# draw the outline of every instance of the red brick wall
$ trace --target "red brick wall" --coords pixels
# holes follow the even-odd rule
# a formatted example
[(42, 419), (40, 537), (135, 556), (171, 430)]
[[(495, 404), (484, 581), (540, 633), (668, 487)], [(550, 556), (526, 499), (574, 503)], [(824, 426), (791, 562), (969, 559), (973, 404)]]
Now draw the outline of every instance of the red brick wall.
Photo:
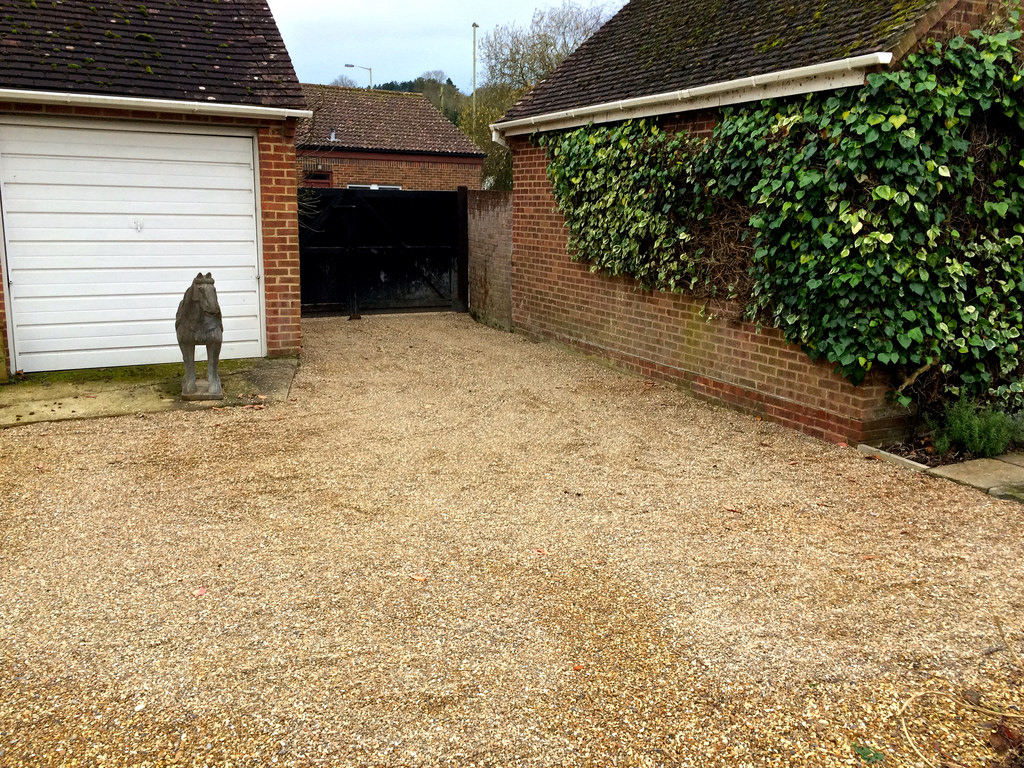
[(405, 190), (422, 191), (455, 190), (462, 185), (474, 191), (480, 189), (483, 158), (440, 158), (436, 156), (364, 153), (302, 152), (299, 158), (300, 179), (308, 171), (321, 170), (330, 172), (331, 179), (330, 186), (336, 188), (344, 188), (351, 184), (368, 185), (372, 184), (401, 186)]
[[(874, 381), (856, 388), (833, 373), (831, 365), (812, 362), (802, 351), (785, 343), (778, 331), (723, 319), (708, 322), (701, 316), (702, 302), (678, 295), (641, 290), (633, 280), (592, 274), (588, 265), (572, 262), (566, 254), (567, 230), (552, 198), (544, 153), (524, 139), (513, 139), (514, 165), (512, 284), (512, 323), (516, 330), (570, 345), (611, 360), (631, 371), (683, 384), (697, 394), (829, 440), (853, 442), (870, 441), (890, 434), (901, 424), (897, 412), (886, 402), (886, 387)], [(697, 131), (710, 130), (707, 113), (690, 117)], [(687, 118), (672, 120), (674, 127), (684, 127)]]
[(468, 196), (469, 270), (469, 311), (477, 321), (505, 330), (511, 329), (512, 193), (508, 191), (471, 191)]
[(301, 316), (300, 271), (297, 208), (297, 183), (295, 173), (295, 120), (259, 128), (260, 194), (263, 224), (264, 280), (268, 356), (296, 355), (301, 351)]
[[(297, 355), (301, 348), (299, 281), (299, 263), (294, 139), (295, 121), (264, 123), (248, 119), (78, 107), (32, 105), (0, 102), (0, 115), (96, 117), (100, 119), (211, 125), (239, 125), (258, 129), (258, 150), (260, 165), (260, 200), (262, 209), (264, 277), (266, 292), (266, 333), (269, 356)], [(4, 285), (0, 280), (0, 331), (4, 352), (9, 349), (5, 306)]]
[[(972, 30), (984, 27), (987, 21), (1006, 12), (1006, 4), (1001, 0), (944, 0), (934, 7), (892, 51), (896, 61), (919, 46), (921, 42), (930, 39), (944, 40), (958, 35), (965, 36)], [(1014, 4), (1020, 6), (1019, 0), (1010, 0)]]

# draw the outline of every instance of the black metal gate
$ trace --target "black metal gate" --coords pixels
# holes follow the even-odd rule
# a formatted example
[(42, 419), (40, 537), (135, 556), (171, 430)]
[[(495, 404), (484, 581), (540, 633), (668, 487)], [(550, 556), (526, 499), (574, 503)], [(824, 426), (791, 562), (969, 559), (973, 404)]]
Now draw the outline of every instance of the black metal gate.
[(302, 189), (299, 194), (301, 300), (303, 313), (344, 312), (355, 316), (363, 312), (418, 310), (465, 310), (468, 287), (466, 271), (468, 260), (466, 192), (421, 192), (355, 189)]

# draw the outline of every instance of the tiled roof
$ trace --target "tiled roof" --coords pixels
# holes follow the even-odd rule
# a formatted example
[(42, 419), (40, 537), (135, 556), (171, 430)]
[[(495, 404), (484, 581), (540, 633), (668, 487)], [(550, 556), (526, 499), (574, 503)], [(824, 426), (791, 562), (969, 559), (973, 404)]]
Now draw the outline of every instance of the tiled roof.
[(215, 103), (255, 105), (285, 108), (304, 108), (304, 101), (288, 53), (265, 0), (138, 0), (129, 3), (106, 0), (0, 0), (0, 88)]
[(546, 79), (511, 108), (502, 120), (510, 120), (642, 96), (661, 94), (886, 50), (906, 36), (938, 0), (632, 0)]
[(447, 119), (421, 94), (320, 85), (302, 84), (308, 107), (314, 113), (311, 119), (301, 121), (297, 133), (299, 146), (362, 150), (481, 156), (485, 155), (472, 141)]

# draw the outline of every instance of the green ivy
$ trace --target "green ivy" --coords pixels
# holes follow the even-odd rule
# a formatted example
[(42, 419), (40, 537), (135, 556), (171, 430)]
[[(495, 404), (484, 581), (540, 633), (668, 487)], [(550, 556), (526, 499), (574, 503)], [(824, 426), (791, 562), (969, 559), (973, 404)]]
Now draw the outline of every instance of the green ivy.
[[(857, 384), (877, 365), (892, 373), (905, 405), (914, 393), (922, 403), (966, 395), (1024, 407), (1019, 339), (1024, 320), (1024, 78), (1016, 14), (1006, 30), (931, 44), (906, 58), (900, 70), (869, 75), (865, 87), (728, 109), (707, 140), (662, 131), (654, 121), (635, 121), (541, 136), (556, 200), (567, 219), (572, 255), (604, 273), (631, 275), (647, 288), (733, 296), (745, 302), (748, 318), (775, 326), (812, 357), (830, 360), (841, 374)], [(723, 256), (721, 227), (712, 226), (728, 211), (743, 213), (731, 240), (743, 246)], [(742, 291), (728, 262), (743, 258), (738, 270), (749, 277)]]

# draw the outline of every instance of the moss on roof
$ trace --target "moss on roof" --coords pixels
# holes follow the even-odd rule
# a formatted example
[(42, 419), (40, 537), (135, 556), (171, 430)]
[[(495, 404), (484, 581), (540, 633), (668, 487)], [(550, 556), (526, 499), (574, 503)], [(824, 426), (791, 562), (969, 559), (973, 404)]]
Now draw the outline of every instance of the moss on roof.
[(936, 0), (689, 0), (633, 0), (562, 64), (555, 73), (520, 100), (505, 116), (509, 120), (624, 99), (670, 92), (891, 49), (937, 4)]
[(291, 61), (265, 0), (228, 0), (209, 2), (198, 0), (154, 0), (148, 3), (89, 0), (0, 0), (0, 88), (86, 93), (147, 98), (302, 108), (304, 103)]

